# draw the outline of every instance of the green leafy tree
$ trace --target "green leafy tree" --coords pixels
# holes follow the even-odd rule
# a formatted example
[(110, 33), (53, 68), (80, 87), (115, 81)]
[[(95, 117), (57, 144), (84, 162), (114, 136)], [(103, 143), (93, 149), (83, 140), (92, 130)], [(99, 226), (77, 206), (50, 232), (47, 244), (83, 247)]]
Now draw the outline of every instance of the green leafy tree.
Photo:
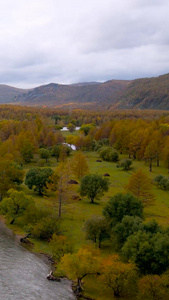
[(84, 134), (86, 137), (89, 133), (90, 129), (94, 128), (96, 126), (93, 124), (83, 124), (80, 129), (80, 131), (84, 132)]
[(116, 225), (113, 229), (113, 233), (116, 237), (118, 244), (119, 247), (121, 248), (126, 241), (129, 236), (133, 234), (133, 233), (143, 229), (143, 221), (140, 217), (136, 216), (133, 216), (125, 215), (121, 222), (116, 224)]
[(53, 119), (55, 120), (55, 124), (57, 124), (58, 120), (62, 119), (61, 118), (61, 117), (57, 115), (53, 115), (52, 118)]
[(112, 226), (116, 225), (117, 223), (122, 221), (123, 217), (127, 215), (130, 216), (137, 216), (141, 218), (143, 218), (143, 206), (141, 201), (137, 198), (130, 194), (124, 194), (121, 193), (117, 194), (111, 198), (105, 207), (103, 211), (103, 215), (110, 221)]
[(127, 171), (131, 169), (132, 161), (131, 159), (126, 159), (122, 161), (117, 165), (117, 167), (121, 167), (124, 171)]
[(27, 172), (25, 180), (25, 184), (27, 185), (29, 189), (33, 189), (33, 190), (38, 192), (40, 194), (38, 195), (43, 195), (44, 191), (45, 191), (47, 182), (49, 182), (49, 177), (53, 174), (53, 170), (50, 168), (42, 168), (44, 169), (38, 168), (32, 168)]
[(31, 233), (34, 237), (49, 241), (52, 238), (53, 234), (60, 234), (60, 222), (58, 218), (54, 215), (49, 215), (39, 220), (31, 229)]
[(122, 249), (122, 253), (127, 259), (132, 261), (136, 264), (140, 271), (144, 274), (156, 274), (160, 275), (168, 269), (169, 265), (169, 235), (166, 233), (156, 232), (158, 233), (153, 234), (149, 232), (142, 231), (138, 231), (132, 235), (128, 237), (128, 238)]
[(87, 196), (88, 199), (90, 199), (91, 203), (94, 203), (95, 198), (97, 200), (99, 200), (104, 194), (104, 193), (108, 191), (109, 186), (109, 182), (106, 178), (102, 178), (102, 176), (97, 174), (90, 174), (85, 176), (84, 176), (81, 181), (80, 188), (80, 192), (81, 196)]
[(31, 206), (31, 208), (34, 203), (33, 199), (30, 197), (26, 196), (23, 192), (19, 192), (13, 189), (10, 189), (7, 194), (8, 197), (3, 198), (3, 199), (0, 204), (0, 207), (1, 213), (5, 215), (8, 220), (10, 220), (10, 224), (13, 224), (17, 218), (23, 215), (26, 209), (30, 206)]
[(117, 151), (111, 147), (109, 146), (106, 147), (106, 146), (103, 147), (99, 149), (99, 154), (102, 159), (106, 161), (117, 162), (119, 159), (119, 155)]
[(74, 124), (70, 123), (67, 125), (67, 129), (68, 128), (70, 132), (74, 132), (76, 127)]
[(41, 158), (46, 160), (46, 162), (47, 162), (51, 155), (51, 154), (50, 150), (43, 148), (41, 148), (41, 150), (40, 148), (38, 152)]
[(58, 163), (61, 151), (61, 146), (60, 145), (56, 145), (52, 147), (51, 151), (51, 155), (55, 157), (56, 157)]
[(0, 159), (0, 199), (2, 200), (3, 197), (6, 196), (8, 190), (12, 188), (14, 188), (18, 185), (20, 185), (23, 181), (24, 173), (22, 169), (18, 166), (12, 162), (6, 159)]
[(159, 175), (155, 177), (154, 182), (160, 189), (169, 190), (169, 178), (167, 178), (162, 175)]
[(108, 223), (105, 219), (106, 218), (100, 217), (93, 217), (93, 218), (86, 221), (84, 227), (84, 229), (86, 233), (86, 238), (95, 242), (96, 244), (98, 241), (99, 248), (101, 248), (101, 243), (102, 241), (110, 238), (110, 227)]

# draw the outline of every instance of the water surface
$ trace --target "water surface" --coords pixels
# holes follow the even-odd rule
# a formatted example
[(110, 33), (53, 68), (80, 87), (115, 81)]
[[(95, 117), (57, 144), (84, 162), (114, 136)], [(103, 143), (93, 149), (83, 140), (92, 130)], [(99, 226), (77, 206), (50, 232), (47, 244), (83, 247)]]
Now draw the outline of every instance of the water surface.
[(60, 282), (54, 282), (46, 280), (46, 276), (49, 272), (51, 268), (49, 264), (45, 263), (42, 259), (27, 250), (20, 245), (18, 243), (15, 236), (0, 222), (0, 300), (41, 300), (72, 300), (76, 299), (71, 289), (70, 282), (65, 279)]

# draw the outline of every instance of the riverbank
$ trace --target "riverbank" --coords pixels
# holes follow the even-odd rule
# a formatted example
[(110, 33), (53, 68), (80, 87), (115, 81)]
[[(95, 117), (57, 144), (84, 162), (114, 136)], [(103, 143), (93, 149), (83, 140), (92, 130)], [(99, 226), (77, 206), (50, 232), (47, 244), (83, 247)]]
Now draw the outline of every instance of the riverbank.
[[(19, 241), (25, 237), (25, 234), (17, 233), (16, 227), (15, 230), (14, 230), (7, 225), (6, 223), (6, 219), (1, 215), (0, 216), (0, 225), (3, 231), (4, 229), (5, 231), (9, 237), (13, 240), (19, 245), (21, 245), (24, 249), (33, 254), (38, 258), (42, 260), (48, 267), (51, 272), (51, 270), (54, 271), (54, 269), (55, 271), (54, 262), (49, 254), (39, 251), (40, 252), (34, 251), (32, 240), (31, 242), (28, 238), (29, 243), (21, 243), (23, 242)], [(60, 277), (61, 281), (60, 281), (62, 284), (70, 286), (74, 295), (75, 299), (79, 299), (74, 292), (73, 287), (73, 282), (68, 279), (64, 277)], [(46, 285), (48, 281), (46, 277), (47, 276), (49, 272), (48, 271), (45, 275), (44, 279), (46, 280)], [(82, 299), (84, 298), (79, 298)]]

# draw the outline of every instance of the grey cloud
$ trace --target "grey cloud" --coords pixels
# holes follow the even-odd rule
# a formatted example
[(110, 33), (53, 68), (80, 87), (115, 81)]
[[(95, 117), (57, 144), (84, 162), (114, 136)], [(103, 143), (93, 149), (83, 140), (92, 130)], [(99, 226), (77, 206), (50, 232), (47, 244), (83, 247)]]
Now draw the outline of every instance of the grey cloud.
[(126, 79), (159, 75), (168, 72), (169, 68), (169, 39), (168, 28), (169, 22), (168, 18), (169, 8), (169, 4), (167, 0), (108, 0), (104, 1), (100, 0), (62, 0), (62, 2), (58, 0), (19, 0), (15, 1), (11, 0), (1, 0), (0, 5), (0, 82), (22, 87), (30, 87), (50, 82), (69, 83), (83, 81), (103, 81), (111, 79)]

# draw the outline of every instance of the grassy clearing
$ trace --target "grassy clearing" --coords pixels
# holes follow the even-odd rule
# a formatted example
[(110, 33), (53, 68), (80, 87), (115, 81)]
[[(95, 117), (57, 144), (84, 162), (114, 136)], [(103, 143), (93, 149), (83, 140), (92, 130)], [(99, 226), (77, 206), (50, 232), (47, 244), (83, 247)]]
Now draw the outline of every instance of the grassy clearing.
[[(90, 169), (90, 173), (96, 173), (100, 174), (109, 173), (110, 186), (109, 190), (101, 200), (96, 202), (95, 204), (91, 204), (89, 200), (85, 196), (81, 201), (77, 201), (73, 200), (67, 204), (63, 206), (62, 227), (64, 234), (68, 236), (74, 242), (77, 249), (86, 242), (83, 230), (83, 226), (85, 221), (90, 218), (94, 215), (101, 215), (104, 207), (107, 202), (111, 197), (117, 193), (124, 192), (125, 190), (125, 186), (133, 172), (140, 168), (144, 170), (152, 180), (159, 174), (167, 176), (168, 174), (166, 168), (153, 166), (153, 171), (149, 173), (149, 167), (143, 162), (134, 161), (132, 170), (128, 171), (124, 171), (116, 167), (116, 163), (106, 162), (105, 161), (99, 162), (95, 162), (99, 157), (96, 152), (87, 152), (85, 153)], [(152, 184), (152, 189), (154, 193), (156, 198), (155, 203), (151, 206), (145, 207), (144, 211), (145, 215), (145, 221), (155, 218), (162, 226), (169, 226), (169, 192), (164, 191), (159, 189)], [(21, 188), (25, 193), (32, 196), (35, 200), (38, 206), (43, 205), (51, 206), (55, 203), (57, 203), (57, 199), (51, 199), (47, 197), (42, 197), (36, 194), (31, 190), (30, 190), (23, 184)], [(77, 186), (73, 187), (75, 193), (79, 192)], [(27, 167), (24, 171), (28, 171)]]

